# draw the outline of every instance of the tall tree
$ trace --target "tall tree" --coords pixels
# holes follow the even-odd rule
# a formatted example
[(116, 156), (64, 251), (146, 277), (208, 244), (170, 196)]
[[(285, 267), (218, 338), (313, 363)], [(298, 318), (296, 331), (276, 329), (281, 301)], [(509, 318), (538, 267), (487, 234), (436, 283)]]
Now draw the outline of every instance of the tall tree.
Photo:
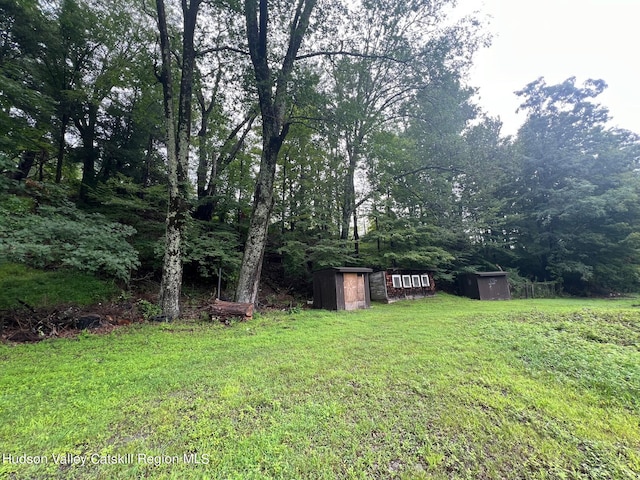
[[(317, 0), (297, 0), (288, 19), (287, 38), (279, 66), (274, 70), (271, 59), (278, 49), (274, 44), (280, 31), (271, 32), (274, 22), (279, 18), (270, 18), (275, 9), (267, 0), (245, 0), (244, 4), (249, 52), (251, 57), (262, 122), (262, 145), (261, 162), (255, 189), (253, 209), (235, 296), (237, 302), (256, 303), (268, 230), (274, 199), (274, 181), (278, 155), (284, 140), (288, 133), (290, 125), (287, 115), (291, 100), (290, 83), (297, 55), (309, 26), (310, 19)], [(289, 10), (289, 3), (276, 13), (281, 15)]]
[(164, 0), (156, 0), (162, 64), (160, 79), (163, 86), (165, 115), (167, 132), (168, 189), (169, 198), (166, 225), (165, 251), (159, 301), (164, 315), (170, 319), (180, 316), (180, 298), (182, 282), (182, 243), (189, 209), (188, 200), (189, 183), (188, 174), (188, 163), (191, 128), (193, 78), (196, 53), (194, 43), (196, 22), (201, 0), (183, 0), (182, 5), (183, 24), (179, 89), (178, 96), (178, 110), (176, 114), (174, 102), (176, 85), (173, 76), (171, 45)]
[(402, 131), (411, 115), (411, 108), (420, 92), (446, 82), (448, 77), (458, 75), (468, 66), (481, 38), (477, 33), (477, 25), (465, 18), (458, 24), (443, 27), (448, 1), (403, 0), (366, 1), (351, 9), (346, 30), (345, 48), (349, 54), (336, 59), (332, 56), (327, 57), (325, 83), (330, 100), (326, 114), (328, 121), (328, 135), (336, 144), (336, 152), (343, 160), (343, 196), (341, 200), (341, 238), (345, 241), (349, 237), (351, 223), (353, 218), (354, 236), (357, 236), (356, 206), (367, 198), (357, 199), (355, 184), (356, 171), (361, 167), (374, 136), (383, 129)]
[(17, 179), (22, 179), (29, 175), (37, 156), (49, 151), (49, 137), (52, 127), (50, 119), (54, 106), (53, 98), (43, 91), (43, 81), (39, 67), (39, 59), (44, 55), (45, 45), (52, 40), (53, 23), (46, 19), (36, 1), (15, 2), (3, 0), (0, 4), (0, 82), (3, 88), (0, 97), (0, 151), (10, 159), (12, 168), (10, 175)]
[(198, 127), (197, 136), (198, 164), (196, 171), (196, 190), (199, 204), (194, 216), (201, 220), (211, 220), (221, 200), (219, 193), (221, 185), (221, 177), (228, 166), (242, 150), (249, 135), (257, 115), (256, 100), (247, 94), (245, 88), (251, 65), (248, 56), (235, 47), (242, 42), (244, 18), (239, 13), (240, 7), (237, 3), (223, 7), (212, 4), (201, 13), (205, 16), (206, 35), (197, 57), (195, 88)]
[[(629, 236), (637, 233), (637, 217), (638, 181), (636, 172), (640, 146), (637, 135), (605, 127), (609, 117), (607, 109), (593, 100), (607, 87), (603, 80), (588, 80), (578, 86), (574, 77), (556, 85), (548, 85), (541, 77), (517, 93), (524, 99), (521, 108), (528, 112), (527, 120), (518, 133), (516, 145), (520, 149), (521, 173), (517, 182), (518, 234), (517, 247), (522, 271), (535, 278), (559, 280), (573, 293), (585, 292), (603, 285), (622, 287), (626, 280), (638, 274), (629, 273), (629, 268), (637, 269), (638, 254), (629, 255)], [(596, 272), (610, 271), (606, 264), (619, 263), (621, 269), (615, 277), (601, 278)], [(616, 251), (627, 251), (626, 261), (621, 261), (611, 254)]]
[[(469, 123), (479, 121), (477, 108), (470, 102), (474, 91), (464, 87), (456, 74), (451, 75), (425, 86), (416, 93), (406, 111), (406, 128), (400, 132), (380, 131), (373, 136), (367, 159), (368, 181), (372, 188), (372, 229), (363, 241), (375, 243), (375, 249), (368, 248), (370, 262), (381, 267), (395, 266), (450, 269), (454, 258), (469, 261), (470, 237), (476, 233), (474, 214), (488, 204), (478, 200), (482, 197), (490, 197), (493, 183), (490, 172), (495, 172), (494, 145), (483, 145), (484, 137), (497, 139), (499, 135), (483, 122), (474, 127)], [(491, 130), (485, 135), (478, 135), (485, 130)]]

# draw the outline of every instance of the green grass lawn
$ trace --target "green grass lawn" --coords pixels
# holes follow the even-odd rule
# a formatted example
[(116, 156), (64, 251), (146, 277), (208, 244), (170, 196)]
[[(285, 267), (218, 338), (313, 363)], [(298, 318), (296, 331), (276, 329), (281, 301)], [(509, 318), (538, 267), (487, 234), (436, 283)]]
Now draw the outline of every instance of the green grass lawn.
[[(640, 307), (633, 306), (639, 300), (545, 300), (482, 302), (440, 295), (426, 300), (374, 306), (371, 310), (346, 313), (319, 311), (271, 314), (229, 327), (195, 322), (135, 325), (104, 336), (87, 335), (26, 345), (0, 345), (0, 478), (153, 479), (333, 479), (338, 478), (601, 479), (637, 479), (640, 475)], [(72, 455), (86, 464), (62, 465)], [(30, 460), (41, 464), (19, 464)]]

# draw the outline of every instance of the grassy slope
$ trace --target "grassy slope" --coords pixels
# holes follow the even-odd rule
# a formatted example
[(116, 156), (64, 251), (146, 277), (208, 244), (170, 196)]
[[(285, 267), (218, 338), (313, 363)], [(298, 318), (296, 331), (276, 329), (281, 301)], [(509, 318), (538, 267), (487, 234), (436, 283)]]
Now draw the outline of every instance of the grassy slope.
[[(48, 464), (29, 467), (0, 462), (0, 473), (19, 478), (327, 478), (637, 478), (640, 473), (640, 313), (633, 300), (604, 301), (566, 300), (479, 302), (441, 295), (425, 301), (400, 303), (350, 313), (308, 312), (265, 316), (231, 328), (193, 323), (134, 326), (105, 337), (86, 335), (76, 340), (47, 341), (36, 345), (0, 346), (0, 454), (48, 455)], [(126, 453), (179, 456), (181, 461), (147, 465), (137, 460), (128, 464), (62, 468), (52, 462), (52, 454), (113, 455)], [(208, 464), (186, 465), (183, 454), (207, 454)]]
[(0, 263), (0, 310), (16, 308), (21, 308), (20, 300), (33, 307), (44, 307), (68, 303), (80, 305), (86, 305), (107, 299), (114, 296), (118, 291), (113, 282), (100, 280), (91, 275), (71, 270), (45, 271), (34, 269), (20, 264)]

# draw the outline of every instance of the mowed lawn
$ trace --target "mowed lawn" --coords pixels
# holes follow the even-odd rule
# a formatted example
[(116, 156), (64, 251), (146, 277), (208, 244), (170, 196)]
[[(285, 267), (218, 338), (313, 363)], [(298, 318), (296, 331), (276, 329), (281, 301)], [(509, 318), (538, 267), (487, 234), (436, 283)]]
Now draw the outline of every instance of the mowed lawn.
[(266, 314), (248, 322), (225, 326), (194, 321), (129, 326), (103, 336), (84, 334), (75, 339), (61, 339), (28, 345), (0, 345), (0, 478), (152, 479), (265, 479), (420, 478), (519, 479), (640, 479), (640, 308), (638, 299), (597, 300), (575, 299), (481, 302), (440, 294), (431, 299), (385, 305), (358, 312), (297, 311)]

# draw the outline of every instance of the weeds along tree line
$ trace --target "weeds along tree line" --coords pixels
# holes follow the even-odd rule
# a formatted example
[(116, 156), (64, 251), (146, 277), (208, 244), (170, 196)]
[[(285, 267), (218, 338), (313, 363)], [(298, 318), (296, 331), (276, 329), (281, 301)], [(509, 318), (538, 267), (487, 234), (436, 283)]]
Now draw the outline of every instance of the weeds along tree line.
[(608, 126), (609, 114), (596, 98), (607, 86), (601, 79), (578, 83), (574, 77), (554, 86), (539, 77), (517, 93), (528, 119), (514, 137), (501, 136), (501, 123), (474, 104), (474, 89), (464, 81), (475, 53), (491, 41), (477, 17), (456, 18), (453, 0), (303, 0), (185, 1), (0, 0), (0, 255), (3, 260), (47, 268), (66, 266), (128, 281), (132, 274), (152, 273), (161, 278), (160, 303), (167, 317), (179, 316), (182, 278), (206, 280), (221, 274), (239, 302), (256, 303), (263, 263), (271, 276), (277, 268), (286, 286), (307, 289), (312, 269), (338, 265), (431, 268), (444, 285), (460, 271), (506, 269), (513, 278), (560, 282), (566, 292), (588, 294), (638, 290), (640, 276), (639, 142), (637, 134)]

